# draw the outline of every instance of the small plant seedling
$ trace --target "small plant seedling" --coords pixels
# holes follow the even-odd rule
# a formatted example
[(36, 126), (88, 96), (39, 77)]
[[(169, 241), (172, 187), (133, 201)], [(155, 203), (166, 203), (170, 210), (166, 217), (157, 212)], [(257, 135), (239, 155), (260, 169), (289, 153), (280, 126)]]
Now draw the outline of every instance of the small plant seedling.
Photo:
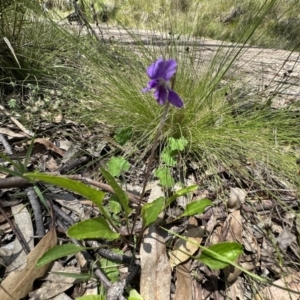
[(161, 156), (161, 161), (162, 161), (164, 165), (155, 170), (155, 176), (159, 177), (160, 183), (161, 185), (165, 187), (170, 188), (174, 186), (175, 182), (171, 174), (171, 172), (170, 168), (176, 166), (179, 153), (183, 151), (188, 143), (188, 141), (183, 137), (176, 139), (172, 137), (168, 139), (168, 142), (166, 146), (163, 150)]
[(115, 141), (121, 145), (122, 146), (126, 144), (126, 142), (127, 142), (131, 139), (132, 135), (132, 129), (129, 127), (125, 128), (117, 128), (114, 137)]
[(110, 160), (107, 165), (109, 173), (113, 176), (116, 177), (120, 176), (123, 172), (125, 172), (129, 170), (130, 166), (129, 162), (127, 160), (120, 156), (116, 157), (112, 157)]

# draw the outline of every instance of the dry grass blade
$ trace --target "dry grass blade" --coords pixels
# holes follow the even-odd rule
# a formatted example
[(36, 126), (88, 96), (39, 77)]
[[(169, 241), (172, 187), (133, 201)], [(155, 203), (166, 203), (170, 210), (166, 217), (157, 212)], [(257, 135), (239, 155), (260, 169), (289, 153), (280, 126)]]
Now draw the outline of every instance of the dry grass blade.
[(4, 40), (11, 52), (13, 56), (19, 67), (20, 69), (21, 67), (21, 66), (18, 60), (14, 50), (10, 42), (7, 37), (3, 37)]

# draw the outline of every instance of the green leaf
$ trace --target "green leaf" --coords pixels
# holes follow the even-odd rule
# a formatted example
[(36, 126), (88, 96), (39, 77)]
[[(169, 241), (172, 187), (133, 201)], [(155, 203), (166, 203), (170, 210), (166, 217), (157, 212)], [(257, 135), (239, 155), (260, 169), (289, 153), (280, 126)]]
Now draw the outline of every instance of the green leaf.
[(45, 253), (42, 256), (37, 262), (36, 267), (41, 267), (55, 260), (65, 256), (72, 255), (84, 250), (89, 249), (91, 248), (87, 247), (82, 247), (69, 243), (70, 244), (65, 244), (56, 246), (50, 249)]
[(119, 280), (119, 275), (120, 275), (118, 267), (118, 264), (105, 258), (101, 258), (103, 259), (100, 259), (100, 264), (101, 268), (109, 280), (113, 283)]
[(144, 300), (142, 296), (134, 289), (131, 289), (129, 295), (128, 300)]
[(36, 173), (24, 173), (24, 177), (37, 180), (42, 181), (68, 189), (83, 196), (84, 197), (94, 202), (98, 207), (101, 212), (110, 223), (112, 223), (110, 216), (106, 212), (103, 207), (102, 203), (105, 195), (105, 193), (89, 186), (83, 183), (61, 176), (55, 176), (46, 174)]
[(126, 219), (128, 219), (128, 216), (131, 212), (132, 211), (128, 204), (129, 202), (127, 194), (126, 194), (118, 184), (114, 178), (109, 172), (102, 168), (101, 167), (101, 172), (109, 185), (112, 187), (118, 198), (121, 204), (126, 215)]
[(170, 188), (174, 186), (175, 184), (173, 177), (171, 175), (169, 168), (165, 167), (161, 167), (161, 168), (156, 169), (154, 173), (157, 178), (158, 176), (161, 185), (165, 187)]
[(29, 147), (26, 153), (26, 156), (25, 157), (23, 167), (24, 165), (23, 173), (24, 173), (28, 170), (26, 169), (28, 164), (29, 164), (29, 160), (30, 160), (33, 149), (35, 137), (32, 137), (32, 139)]
[(206, 207), (212, 205), (212, 201), (208, 199), (205, 198), (203, 199), (192, 202), (188, 204), (187, 205), (183, 213), (180, 217), (187, 216), (192, 216), (203, 213)]
[(108, 203), (108, 204), (110, 211), (114, 214), (118, 214), (122, 211), (122, 207), (118, 200), (116, 195), (112, 195), (109, 200)]
[(34, 185), (33, 187), (35, 192), (37, 195), (42, 204), (45, 206), (49, 213), (49, 207), (47, 201), (45, 199), (43, 194), (38, 186)]
[(196, 185), (191, 185), (191, 186), (183, 188), (177, 191), (169, 198), (166, 201), (165, 207), (169, 206), (169, 205), (179, 197), (194, 191), (198, 189), (198, 186)]
[(129, 127), (125, 128), (117, 128), (115, 133), (114, 138), (118, 144), (119, 143), (122, 146), (128, 141), (131, 139), (132, 135), (132, 129)]
[(185, 147), (188, 143), (187, 139), (186, 139), (183, 137), (176, 139), (171, 137), (171, 138), (168, 139), (168, 146), (171, 150), (172, 151), (177, 151), (175, 150), (182, 151), (183, 151)]
[(128, 161), (122, 157), (120, 156), (117, 157), (113, 156), (110, 160), (107, 165), (109, 173), (113, 176), (116, 177), (120, 176), (122, 172), (128, 171), (130, 167), (130, 165)]
[(91, 279), (92, 277), (92, 275), (88, 273), (77, 273), (61, 272), (51, 272), (49, 273), (63, 276), (76, 279), (84, 281), (87, 281)]
[(173, 158), (171, 151), (167, 148), (165, 148), (162, 153), (161, 155), (161, 159), (163, 163), (164, 162), (167, 166), (173, 167), (176, 166), (177, 161)]
[(69, 228), (67, 233), (70, 237), (78, 239), (99, 239), (114, 240), (118, 238), (119, 234), (111, 230), (110, 227), (105, 219), (98, 217), (99, 218), (94, 218), (83, 221), (78, 223), (74, 225)]
[(208, 247), (207, 249), (203, 249), (199, 258), (197, 259), (201, 262), (205, 264), (213, 270), (222, 269), (226, 267), (231, 264), (228, 262), (234, 262), (243, 252), (243, 247), (239, 243), (231, 242), (223, 242), (225, 243), (221, 243)]
[(84, 296), (76, 298), (76, 300), (104, 300), (107, 298), (103, 295), (87, 295), (85, 296)]
[(144, 228), (155, 222), (157, 220), (158, 216), (162, 210), (164, 206), (165, 202), (165, 198), (163, 197), (161, 197), (157, 199), (150, 203), (143, 205), (142, 210), (143, 226)]
[(16, 171), (14, 171), (8, 168), (4, 167), (1, 167), (0, 165), (0, 171), (3, 173), (10, 174), (8, 175), (14, 176), (23, 177), (22, 174), (22, 172)]

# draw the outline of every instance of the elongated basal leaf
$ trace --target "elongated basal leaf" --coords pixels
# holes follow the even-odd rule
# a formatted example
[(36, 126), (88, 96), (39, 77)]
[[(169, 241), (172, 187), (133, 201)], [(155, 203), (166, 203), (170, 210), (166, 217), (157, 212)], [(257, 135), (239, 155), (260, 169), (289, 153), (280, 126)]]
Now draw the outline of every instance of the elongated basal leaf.
[(83, 239), (99, 239), (114, 240), (118, 238), (119, 234), (111, 230), (111, 229), (106, 220), (102, 218), (98, 217), (98, 218), (89, 219), (81, 222), (74, 225), (69, 228), (67, 233), (70, 237), (82, 240)]
[(66, 256), (75, 254), (83, 250), (90, 249), (86, 247), (82, 247), (72, 244), (62, 244), (64, 245), (59, 245), (52, 248), (47, 251), (38, 261), (36, 265), (36, 267), (41, 267), (55, 260)]
[(127, 217), (130, 213), (132, 211), (128, 204), (129, 204), (128, 196), (127, 195), (118, 184), (114, 178), (109, 172), (102, 168), (101, 167), (101, 172), (105, 178), (108, 184), (112, 187), (118, 198), (122, 206)]
[(176, 200), (177, 198), (186, 194), (194, 191), (197, 190), (198, 186), (196, 185), (191, 185), (191, 186), (183, 188), (175, 192), (174, 195), (173, 194), (170, 198), (169, 197), (166, 201), (165, 207), (169, 206), (172, 202)]
[(239, 244), (234, 242), (224, 242), (209, 247), (206, 249), (202, 250), (202, 252), (198, 260), (210, 267), (210, 268), (214, 270), (218, 269), (222, 269), (226, 267), (231, 264), (228, 262), (235, 262), (236, 259), (243, 253), (243, 249), (242, 245)]
[(143, 226), (144, 228), (155, 222), (157, 220), (158, 216), (162, 210), (164, 206), (165, 201), (164, 197), (161, 197), (157, 199), (150, 203), (145, 204), (142, 208)]
[(193, 216), (198, 214), (202, 214), (207, 206), (210, 206), (212, 203), (212, 201), (208, 199), (202, 199), (190, 203), (187, 205), (181, 217), (186, 216)]
[(102, 202), (105, 195), (105, 193), (89, 186), (83, 183), (67, 178), (60, 176), (55, 176), (46, 174), (36, 173), (25, 173), (24, 177), (41, 181), (68, 189), (83, 196), (92, 201), (98, 206), (101, 212), (101, 213), (105, 214), (105, 212), (102, 206)]

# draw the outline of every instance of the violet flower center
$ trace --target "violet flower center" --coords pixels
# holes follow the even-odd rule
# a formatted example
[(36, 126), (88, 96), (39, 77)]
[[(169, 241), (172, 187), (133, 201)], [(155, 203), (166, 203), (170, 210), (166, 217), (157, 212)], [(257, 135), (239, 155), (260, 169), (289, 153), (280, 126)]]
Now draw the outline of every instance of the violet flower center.
[(168, 81), (167, 81), (163, 78), (159, 78), (158, 81), (158, 86), (161, 87), (162, 87), (167, 90), (168, 88), (169, 90), (170, 85)]

